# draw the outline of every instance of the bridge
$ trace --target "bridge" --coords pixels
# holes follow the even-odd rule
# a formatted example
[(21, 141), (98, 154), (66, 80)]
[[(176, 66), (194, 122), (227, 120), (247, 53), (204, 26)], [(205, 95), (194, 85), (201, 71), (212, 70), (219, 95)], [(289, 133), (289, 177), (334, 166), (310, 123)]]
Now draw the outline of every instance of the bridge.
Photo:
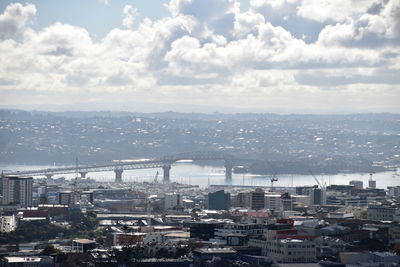
[(194, 152), (181, 153), (173, 155), (165, 156), (159, 158), (138, 160), (127, 160), (115, 162), (107, 164), (80, 165), (74, 166), (55, 168), (51, 168), (35, 170), (31, 170), (11, 172), (4, 172), (4, 175), (35, 176), (44, 176), (49, 179), (54, 175), (77, 173), (79, 173), (82, 178), (86, 177), (87, 173), (92, 172), (114, 171), (115, 175), (115, 182), (122, 182), (122, 175), (124, 170), (156, 168), (162, 168), (163, 172), (163, 182), (170, 182), (170, 173), (171, 167), (176, 161), (187, 160), (199, 161), (206, 160), (218, 160), (224, 162), (226, 180), (232, 180), (232, 171), (233, 167), (251, 161), (250, 159), (243, 159), (218, 151), (198, 151)]

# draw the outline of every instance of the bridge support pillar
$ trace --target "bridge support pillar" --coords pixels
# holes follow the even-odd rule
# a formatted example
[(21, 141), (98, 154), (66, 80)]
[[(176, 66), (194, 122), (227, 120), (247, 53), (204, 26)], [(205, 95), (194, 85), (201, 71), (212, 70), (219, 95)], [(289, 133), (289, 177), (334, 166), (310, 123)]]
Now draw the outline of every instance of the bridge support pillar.
[(166, 183), (170, 182), (170, 173), (171, 165), (165, 165), (161, 168), (163, 168), (163, 182), (168, 182)]
[(123, 170), (121, 169), (116, 169), (114, 170), (115, 174), (115, 182), (120, 183), (122, 182), (122, 176)]
[(79, 173), (81, 177), (82, 178), (86, 178), (86, 176), (88, 172), (79, 172)]
[(45, 174), (45, 175), (48, 180), (52, 179), (52, 176), (54, 175), (50, 174)]
[(233, 166), (232, 162), (228, 161), (225, 161), (225, 180), (231, 181), (232, 179), (232, 172)]

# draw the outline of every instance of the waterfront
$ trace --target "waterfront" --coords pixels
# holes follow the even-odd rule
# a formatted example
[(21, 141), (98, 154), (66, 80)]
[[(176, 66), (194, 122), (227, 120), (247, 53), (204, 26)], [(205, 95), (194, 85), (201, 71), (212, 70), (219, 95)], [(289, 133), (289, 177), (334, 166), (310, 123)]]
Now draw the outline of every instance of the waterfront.
[[(188, 162), (174, 164), (171, 170), (171, 181), (187, 184), (198, 185), (203, 188), (209, 185), (222, 185), (227, 184), (225, 180), (225, 169), (221, 166), (201, 166)], [(347, 184), (352, 180), (362, 180), (365, 188), (368, 185), (369, 173), (346, 173), (348, 174), (324, 175), (316, 175), (320, 182), (327, 185), (334, 184)], [(127, 183), (142, 182), (149, 182), (154, 181), (157, 171), (159, 172), (158, 181), (162, 181), (162, 169), (139, 169), (137, 170), (126, 170), (123, 174), (123, 181)], [(235, 185), (258, 186), (270, 186), (270, 176), (266, 175), (244, 174), (233, 174), (232, 180), (230, 184)], [(274, 186), (285, 187), (309, 185), (316, 184), (315, 180), (312, 175), (277, 175), (278, 181), (274, 183)], [(400, 185), (400, 176), (395, 174), (391, 171), (373, 174), (373, 178), (376, 182), (378, 188), (387, 188), (387, 186), (396, 186)], [(115, 176), (114, 172), (95, 172), (87, 174), (87, 177), (94, 179), (100, 182), (110, 182), (114, 181)], [(37, 169), (44, 169), (53, 167), (55, 166), (5, 165), (0, 165), (0, 170), (8, 170), (17, 171)], [(54, 178), (63, 176), (70, 179), (76, 176), (73, 174), (54, 176)]]

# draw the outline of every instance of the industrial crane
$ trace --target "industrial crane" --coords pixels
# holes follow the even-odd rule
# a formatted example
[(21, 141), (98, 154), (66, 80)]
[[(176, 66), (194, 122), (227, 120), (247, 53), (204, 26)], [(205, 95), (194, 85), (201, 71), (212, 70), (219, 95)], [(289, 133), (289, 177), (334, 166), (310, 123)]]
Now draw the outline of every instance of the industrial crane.
[(320, 187), (321, 189), (325, 189), (326, 185), (326, 181), (322, 186), (322, 184), (312, 172), (310, 170), (310, 173), (313, 177), (314, 179)]
[(159, 172), (157, 171), (155, 175), (154, 180), (153, 182), (156, 183), (158, 182), (158, 178)]
[(276, 176), (276, 172), (270, 179), (271, 184), (270, 188), (270, 192), (271, 192), (275, 191), (273, 190), (274, 186), (273, 188), (274, 185), (274, 182), (278, 181), (278, 178)]

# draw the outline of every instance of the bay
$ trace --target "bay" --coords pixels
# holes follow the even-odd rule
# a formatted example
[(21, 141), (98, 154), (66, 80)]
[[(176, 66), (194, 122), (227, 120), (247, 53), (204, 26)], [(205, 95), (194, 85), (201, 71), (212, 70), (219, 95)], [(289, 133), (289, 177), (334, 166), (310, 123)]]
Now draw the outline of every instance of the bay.
[[(225, 185), (229, 184), (234, 185), (257, 186), (270, 186), (270, 180), (271, 176), (267, 175), (243, 174), (233, 174), (231, 181), (225, 181), (225, 168), (222, 166), (204, 166), (196, 165), (190, 162), (178, 162), (173, 165), (170, 174), (170, 181), (187, 184), (196, 185), (204, 188), (210, 185)], [(352, 180), (358, 180), (363, 181), (364, 187), (368, 187), (368, 181), (370, 177), (369, 173), (348, 173), (346, 174), (324, 175), (315, 175), (321, 184), (331, 185), (334, 184), (348, 184)], [(157, 171), (159, 172), (158, 181), (162, 181), (162, 169), (139, 169), (137, 170), (125, 170), (123, 173), (123, 181), (127, 183), (144, 182), (152, 182), (155, 178)], [(317, 184), (312, 175), (277, 175), (278, 181), (273, 184), (277, 187), (286, 187), (312, 185)], [(377, 187), (386, 189), (389, 186), (400, 186), (400, 176), (399, 172), (388, 171), (373, 174), (373, 179), (376, 180)], [(0, 170), (10, 170), (14, 171), (33, 170), (50, 168), (61, 166), (40, 165), (0, 165)], [(100, 182), (112, 182), (115, 178), (114, 172), (91, 172), (86, 176)], [(70, 179), (74, 178), (75, 174), (62, 175), (54, 176), (54, 178), (63, 177)]]

